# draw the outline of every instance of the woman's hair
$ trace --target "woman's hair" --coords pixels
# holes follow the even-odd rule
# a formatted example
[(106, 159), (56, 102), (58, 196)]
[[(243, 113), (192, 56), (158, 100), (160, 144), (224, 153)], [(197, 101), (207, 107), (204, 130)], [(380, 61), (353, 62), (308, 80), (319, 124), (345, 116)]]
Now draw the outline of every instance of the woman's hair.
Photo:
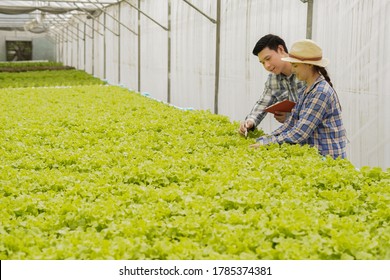
[(325, 79), (329, 84), (333, 89), (333, 85), (328, 74), (327, 70), (323, 67), (318, 66), (314, 65), (314, 70), (318, 71), (319, 73), (323, 75)]
[(277, 51), (280, 44), (283, 48), (286, 53), (288, 52), (286, 45), (283, 39), (276, 35), (270, 34), (267, 35), (263, 36), (256, 44), (252, 52), (254, 54), (253, 55), (257, 56), (261, 51), (267, 47), (272, 50)]
[[(314, 69), (324, 76), (325, 79), (332, 88), (334, 89), (333, 85), (328, 74), (327, 70), (324, 68), (326, 67), (322, 67), (314, 65)], [(338, 103), (340, 107), (340, 110), (342, 110), (341, 104), (338, 97), (337, 92), (334, 90), (337, 100)]]

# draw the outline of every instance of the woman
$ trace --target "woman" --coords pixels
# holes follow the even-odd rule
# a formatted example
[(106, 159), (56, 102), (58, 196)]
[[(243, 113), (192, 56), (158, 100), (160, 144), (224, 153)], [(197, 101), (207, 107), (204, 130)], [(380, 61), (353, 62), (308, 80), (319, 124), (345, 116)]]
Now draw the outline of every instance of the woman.
[(251, 145), (254, 148), (272, 143), (277, 143), (308, 144), (317, 148), (320, 154), (324, 156), (328, 155), (334, 158), (346, 158), (346, 132), (341, 117), (341, 107), (336, 93), (325, 68), (328, 64), (328, 59), (322, 57), (322, 50), (314, 41), (306, 39), (293, 44), (288, 57), (281, 59), (291, 63), (293, 71), (298, 79), (305, 82), (306, 86), (300, 89), (298, 96), (298, 101), (293, 110), (290, 116), (283, 125), (274, 131), (268, 136), (264, 136), (257, 139), (257, 144)]

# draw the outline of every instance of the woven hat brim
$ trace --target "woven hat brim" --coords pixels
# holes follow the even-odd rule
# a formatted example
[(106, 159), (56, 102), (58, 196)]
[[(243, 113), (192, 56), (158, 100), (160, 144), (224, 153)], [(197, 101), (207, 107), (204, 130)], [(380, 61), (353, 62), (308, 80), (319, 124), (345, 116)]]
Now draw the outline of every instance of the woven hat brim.
[(329, 64), (329, 60), (327, 58), (323, 58), (320, 60), (313, 61), (309, 60), (300, 60), (295, 58), (289, 57), (283, 57), (285, 58), (281, 58), (281, 60), (292, 63), (298, 63), (309, 64), (318, 66), (323, 67), (325, 67)]

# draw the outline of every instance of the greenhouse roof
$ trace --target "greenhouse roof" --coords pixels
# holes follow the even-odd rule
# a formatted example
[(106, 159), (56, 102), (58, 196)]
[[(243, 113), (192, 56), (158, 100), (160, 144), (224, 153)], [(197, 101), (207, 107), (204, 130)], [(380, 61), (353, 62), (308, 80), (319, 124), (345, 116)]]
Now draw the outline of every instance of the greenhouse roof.
[(46, 32), (58, 26), (63, 26), (64, 22), (67, 22), (73, 15), (86, 15), (93, 16), (98, 15), (106, 6), (121, 2), (118, 0), (55, 0), (31, 1), (24, 0), (10, 1), (4, 1), (0, 0), (0, 30), (6, 30), (11, 31), (15, 30), (20, 31), (29, 31), (35, 33), (41, 33)]

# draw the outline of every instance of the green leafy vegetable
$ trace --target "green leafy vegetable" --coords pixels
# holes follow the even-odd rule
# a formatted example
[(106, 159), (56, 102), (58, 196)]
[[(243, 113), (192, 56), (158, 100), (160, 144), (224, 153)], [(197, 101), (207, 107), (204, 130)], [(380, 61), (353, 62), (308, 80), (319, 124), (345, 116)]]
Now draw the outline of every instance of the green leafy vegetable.
[(118, 87), (94, 85), (65, 88), (0, 89), (0, 187), (0, 259), (390, 259), (390, 173), (381, 169), (365, 167), (359, 171), (347, 160), (322, 159), (313, 147), (293, 145), (273, 145), (255, 150), (249, 148), (255, 139), (240, 137), (237, 133), (238, 124), (230, 122), (229, 118), (204, 111), (183, 111)]

